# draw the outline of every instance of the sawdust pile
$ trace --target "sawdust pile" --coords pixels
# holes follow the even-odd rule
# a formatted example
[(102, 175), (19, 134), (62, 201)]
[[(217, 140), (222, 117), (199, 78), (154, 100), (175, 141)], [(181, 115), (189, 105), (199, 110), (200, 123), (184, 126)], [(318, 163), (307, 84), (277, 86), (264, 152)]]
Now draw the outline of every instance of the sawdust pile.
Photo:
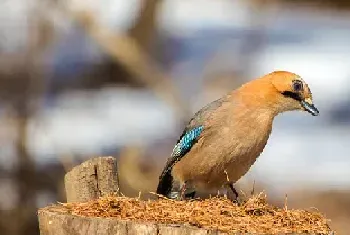
[(148, 221), (166, 224), (186, 224), (208, 229), (217, 229), (224, 232), (232, 232), (269, 234), (286, 233), (306, 233), (329, 234), (331, 230), (328, 225), (328, 221), (322, 214), (317, 211), (295, 210), (290, 210), (286, 208), (277, 208), (272, 206), (267, 203), (265, 194), (261, 193), (248, 199), (240, 206), (223, 197), (219, 198), (218, 197), (202, 200), (177, 201), (166, 199), (143, 201), (137, 198), (119, 197), (110, 196), (84, 203), (65, 203), (60, 207), (72, 215), (91, 217), (111, 217), (136, 221)]

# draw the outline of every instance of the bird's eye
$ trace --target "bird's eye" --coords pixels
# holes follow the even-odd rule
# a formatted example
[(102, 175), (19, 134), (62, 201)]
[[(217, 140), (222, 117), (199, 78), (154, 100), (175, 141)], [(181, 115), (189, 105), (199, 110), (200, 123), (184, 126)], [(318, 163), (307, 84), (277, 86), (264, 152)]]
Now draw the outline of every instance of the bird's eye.
[(293, 81), (293, 89), (295, 92), (299, 92), (303, 90), (303, 84), (300, 80), (297, 80)]

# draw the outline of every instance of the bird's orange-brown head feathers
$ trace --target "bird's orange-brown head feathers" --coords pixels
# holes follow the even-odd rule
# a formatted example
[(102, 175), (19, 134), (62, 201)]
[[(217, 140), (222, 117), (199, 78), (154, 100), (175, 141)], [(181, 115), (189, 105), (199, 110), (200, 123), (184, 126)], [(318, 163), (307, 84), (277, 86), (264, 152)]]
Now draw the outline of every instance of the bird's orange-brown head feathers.
[(307, 111), (314, 116), (319, 115), (319, 112), (313, 104), (311, 91), (308, 85), (299, 75), (285, 71), (275, 71), (260, 78), (252, 81), (242, 86), (240, 91), (246, 98), (244, 99), (253, 106), (258, 107), (268, 108), (276, 114), (281, 113), (286, 111), (299, 110)]

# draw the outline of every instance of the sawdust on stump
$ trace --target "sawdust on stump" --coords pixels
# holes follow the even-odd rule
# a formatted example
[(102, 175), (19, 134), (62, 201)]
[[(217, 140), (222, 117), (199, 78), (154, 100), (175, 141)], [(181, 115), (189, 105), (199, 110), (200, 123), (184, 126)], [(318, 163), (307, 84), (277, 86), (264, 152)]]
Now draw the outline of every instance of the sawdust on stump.
[(215, 197), (203, 200), (176, 201), (167, 199), (152, 200), (144, 201), (137, 198), (106, 196), (99, 199), (83, 203), (63, 203), (56, 208), (77, 216), (94, 217), (112, 217), (118, 219), (137, 221), (148, 221), (165, 224), (186, 224), (208, 229), (216, 229), (223, 232), (232, 232), (269, 234), (286, 233), (306, 233), (329, 234), (331, 230), (328, 224), (329, 221), (318, 211), (297, 210), (284, 208), (279, 208), (269, 205), (267, 202), (265, 194), (261, 193), (248, 199), (240, 206), (225, 197)]

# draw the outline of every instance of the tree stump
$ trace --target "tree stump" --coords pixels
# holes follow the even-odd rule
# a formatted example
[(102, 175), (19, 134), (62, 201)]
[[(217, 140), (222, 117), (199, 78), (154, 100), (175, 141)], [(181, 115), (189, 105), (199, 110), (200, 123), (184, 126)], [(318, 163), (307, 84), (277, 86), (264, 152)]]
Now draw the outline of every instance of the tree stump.
[[(39, 209), (38, 214), (40, 233), (42, 235), (83, 235), (87, 234), (91, 235), (95, 234), (102, 235), (134, 235), (138, 234), (153, 235), (199, 235), (206, 234), (219, 235), (228, 234), (214, 229), (206, 229), (188, 225), (188, 223), (182, 224), (168, 224), (174, 222), (167, 222), (167, 224), (163, 224), (159, 222), (145, 222), (141, 221), (146, 215), (141, 213), (139, 219), (122, 219), (106, 217), (97, 217), (98, 215), (93, 216), (89, 209), (85, 215), (77, 215), (73, 213), (72, 207), (66, 207), (58, 205), (54, 205)], [(87, 161), (75, 167), (65, 175), (65, 184), (68, 204), (63, 205), (78, 205), (80, 209), (82, 204), (96, 205), (96, 201), (103, 200), (99, 197), (112, 193), (119, 192), (117, 165), (116, 159), (112, 157), (99, 157)], [(119, 206), (125, 211), (122, 213), (128, 213), (131, 207)], [(107, 209), (102, 207), (97, 210), (103, 212)], [(164, 210), (164, 203), (159, 209)], [(207, 210), (206, 206), (198, 206)], [(133, 203), (131, 209), (134, 209), (135, 205)], [(329, 232), (328, 235), (333, 235), (333, 232)], [(111, 205), (109, 200), (107, 205)], [(229, 233), (234, 234), (238, 235), (238, 233)], [(282, 235), (285, 233), (277, 233)], [(114, 206), (112, 208), (119, 208)], [(144, 208), (150, 208), (146, 206)], [(98, 199), (94, 201), (91, 200)]]
[(187, 226), (169, 225), (165, 225), (146, 222), (140, 222), (126, 221), (109, 218), (81, 217), (57, 213), (49, 210), (51, 209), (40, 209), (38, 215), (39, 215), (40, 235), (84, 235), (88, 234), (90, 235), (94, 234), (103, 235), (144, 235), (185, 235), (224, 234), (214, 231), (208, 232), (208, 230)]
[(112, 157), (98, 157), (89, 160), (75, 167), (69, 172), (65, 176), (65, 186), (66, 192), (67, 202), (82, 202), (91, 200), (96, 199), (107, 194), (119, 192), (119, 183), (117, 167), (117, 162), (116, 158)]
[[(219, 231), (202, 229), (191, 226), (183, 225), (169, 225), (146, 222), (127, 221), (110, 218), (86, 217), (74, 216), (50, 210), (50, 208), (43, 208), (45, 209), (40, 209), (38, 213), (39, 219), (40, 235), (91, 235), (95, 234), (102, 235), (173, 235), (222, 235), (227, 234)], [(311, 235), (309, 234), (297, 234), (300, 235)], [(284, 235), (284, 233), (280, 233), (277, 235)], [(240, 235), (235, 233), (234, 235)], [(293, 235), (292, 233), (287, 235)]]

